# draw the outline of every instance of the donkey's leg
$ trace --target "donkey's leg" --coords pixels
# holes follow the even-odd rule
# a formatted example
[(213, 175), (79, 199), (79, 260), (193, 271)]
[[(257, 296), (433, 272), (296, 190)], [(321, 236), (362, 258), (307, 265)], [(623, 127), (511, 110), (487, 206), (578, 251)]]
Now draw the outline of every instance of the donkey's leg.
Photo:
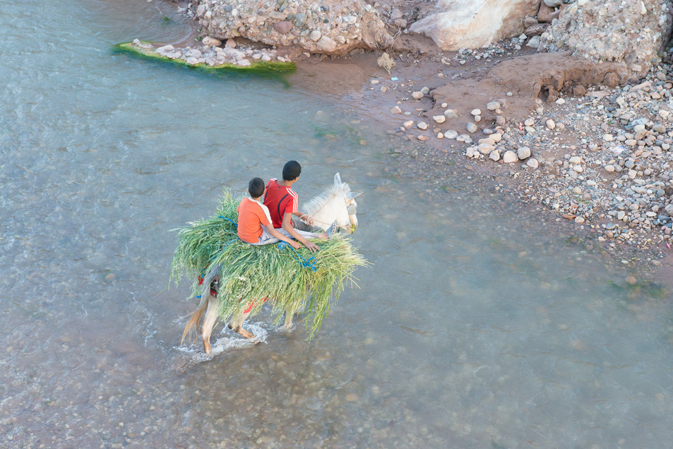
[(247, 339), (252, 340), (256, 338), (255, 335), (245, 330), (242, 326), (244, 322), (250, 314), (252, 312), (248, 311), (249, 312), (240, 312), (233, 316), (229, 325), (229, 328)]
[(219, 304), (219, 299), (209, 294), (208, 297), (208, 307), (205, 319), (202, 326), (202, 336), (204, 348), (206, 354), (210, 354), (211, 350), (210, 339), (211, 333), (217, 319), (217, 312)]
[(292, 328), (293, 322), (294, 310), (290, 311), (286, 311), (286, 317), (284, 326), (284, 330), (288, 331)]

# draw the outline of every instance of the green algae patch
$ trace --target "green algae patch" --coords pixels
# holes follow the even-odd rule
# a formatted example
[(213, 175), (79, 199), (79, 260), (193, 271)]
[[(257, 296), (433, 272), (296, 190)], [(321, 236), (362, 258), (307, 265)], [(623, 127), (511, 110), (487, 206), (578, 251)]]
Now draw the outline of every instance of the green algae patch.
[(150, 42), (141, 42), (141, 45), (149, 46), (146, 48), (136, 45), (132, 42), (127, 42), (118, 44), (113, 46), (112, 51), (116, 54), (126, 54), (133, 57), (152, 61), (160, 63), (170, 64), (184, 67), (204, 73), (218, 75), (253, 75), (268, 78), (281, 78), (296, 71), (296, 65), (292, 62), (268, 61), (252, 61), (250, 66), (241, 66), (231, 63), (227, 63), (211, 66), (205, 63), (189, 64), (184, 60), (179, 58), (173, 59), (157, 53)]

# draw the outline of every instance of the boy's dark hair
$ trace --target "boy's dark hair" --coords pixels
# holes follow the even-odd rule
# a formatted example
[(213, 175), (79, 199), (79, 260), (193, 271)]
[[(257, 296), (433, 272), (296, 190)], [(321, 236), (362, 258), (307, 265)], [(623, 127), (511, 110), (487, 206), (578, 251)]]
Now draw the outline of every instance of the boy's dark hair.
[(264, 182), (261, 178), (257, 177), (252, 179), (249, 183), (248, 192), (252, 198), (258, 198), (264, 194), (265, 186)]
[(292, 181), (299, 177), (301, 173), (301, 165), (296, 161), (288, 161), (283, 168), (282, 175), (284, 181)]

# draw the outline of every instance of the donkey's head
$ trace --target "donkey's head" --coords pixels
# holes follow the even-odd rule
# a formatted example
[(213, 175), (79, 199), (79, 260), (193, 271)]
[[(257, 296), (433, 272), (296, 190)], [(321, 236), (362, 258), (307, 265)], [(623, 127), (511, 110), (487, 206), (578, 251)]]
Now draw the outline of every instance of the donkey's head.
[(315, 219), (317, 225), (325, 228), (335, 221), (340, 229), (344, 229), (352, 233), (358, 225), (357, 214), (357, 204), (355, 199), (360, 193), (351, 192), (349, 185), (341, 181), (339, 173), (334, 176), (334, 183), (332, 187), (320, 195), (305, 204), (304, 210)]

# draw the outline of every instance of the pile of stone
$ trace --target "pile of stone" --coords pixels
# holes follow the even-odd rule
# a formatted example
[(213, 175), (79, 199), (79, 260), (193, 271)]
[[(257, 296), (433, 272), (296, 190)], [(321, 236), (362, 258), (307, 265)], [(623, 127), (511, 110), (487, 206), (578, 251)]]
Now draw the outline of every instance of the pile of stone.
[[(600, 240), (615, 239), (631, 245), (646, 247), (662, 242), (673, 242), (671, 231), (673, 212), (673, 96), (673, 67), (659, 66), (651, 71), (644, 82), (619, 88), (589, 91), (584, 98), (570, 99), (559, 98), (547, 111), (540, 100), (535, 113), (518, 127), (506, 127), (499, 143), (508, 152), (527, 147), (538, 153), (539, 170), (529, 172), (530, 163), (521, 167), (525, 170), (511, 172), (520, 179), (519, 186), (526, 197), (559, 212), (563, 218), (586, 224), (602, 233)], [(512, 154), (509, 159), (516, 162)]]
[(559, 9), (549, 16), (559, 14), (551, 22), (551, 26), (540, 35), (539, 51), (557, 51), (570, 50), (575, 55), (599, 62), (607, 61), (622, 62), (627, 65), (634, 82), (647, 74), (651, 66), (658, 63), (661, 59), (663, 47), (668, 43), (671, 30), (671, 2), (667, 0), (623, 0), (619, 1), (597, 0), (578, 0), (566, 1), (567, 5), (558, 0), (543, 0), (542, 4), (558, 4)]
[[(515, 150), (505, 145), (510, 140), (504, 128), (506, 121), (502, 115), (501, 104), (494, 100), (486, 105), (487, 109), (496, 113), (495, 125), (495, 129), (486, 128), (482, 131), (487, 137), (478, 140), (478, 145), (467, 147), (465, 151), (466, 157), (474, 159), (487, 158), (492, 161), (497, 162), (501, 161), (506, 164), (510, 164), (525, 160), (528, 167), (535, 168), (539, 167), (537, 159), (531, 157), (532, 153), (530, 147), (526, 146), (518, 146)], [(480, 109), (475, 109), (470, 112), (474, 120), (466, 125), (467, 132), (474, 133), (478, 130), (477, 124), (482, 120)]]
[(176, 48), (172, 45), (168, 45), (156, 48), (150, 44), (142, 43), (137, 39), (133, 41), (133, 44), (142, 48), (154, 51), (160, 55), (175, 60), (181, 60), (189, 65), (206, 64), (211, 67), (226, 64), (232, 64), (243, 67), (251, 66), (253, 62), (261, 61), (266, 62), (274, 61), (285, 62), (291, 62), (288, 58), (281, 56), (277, 56), (277, 51), (273, 49), (257, 49), (249, 47), (238, 47), (234, 40), (229, 40), (223, 48), (219, 46), (223, 43), (217, 39), (209, 38), (204, 38), (201, 46), (194, 48), (190, 47), (182, 48)]
[(391, 45), (392, 39), (378, 13), (373, 7), (362, 0), (355, 0), (347, 2), (325, 0), (319, 3), (303, 0), (273, 0), (265, 2), (254, 0), (198, 0), (189, 4), (187, 13), (199, 20), (202, 35), (222, 40), (231, 38), (242, 37), (269, 45), (296, 46), (306, 51), (327, 54), (343, 54), (355, 48), (363, 48), (374, 49)]

